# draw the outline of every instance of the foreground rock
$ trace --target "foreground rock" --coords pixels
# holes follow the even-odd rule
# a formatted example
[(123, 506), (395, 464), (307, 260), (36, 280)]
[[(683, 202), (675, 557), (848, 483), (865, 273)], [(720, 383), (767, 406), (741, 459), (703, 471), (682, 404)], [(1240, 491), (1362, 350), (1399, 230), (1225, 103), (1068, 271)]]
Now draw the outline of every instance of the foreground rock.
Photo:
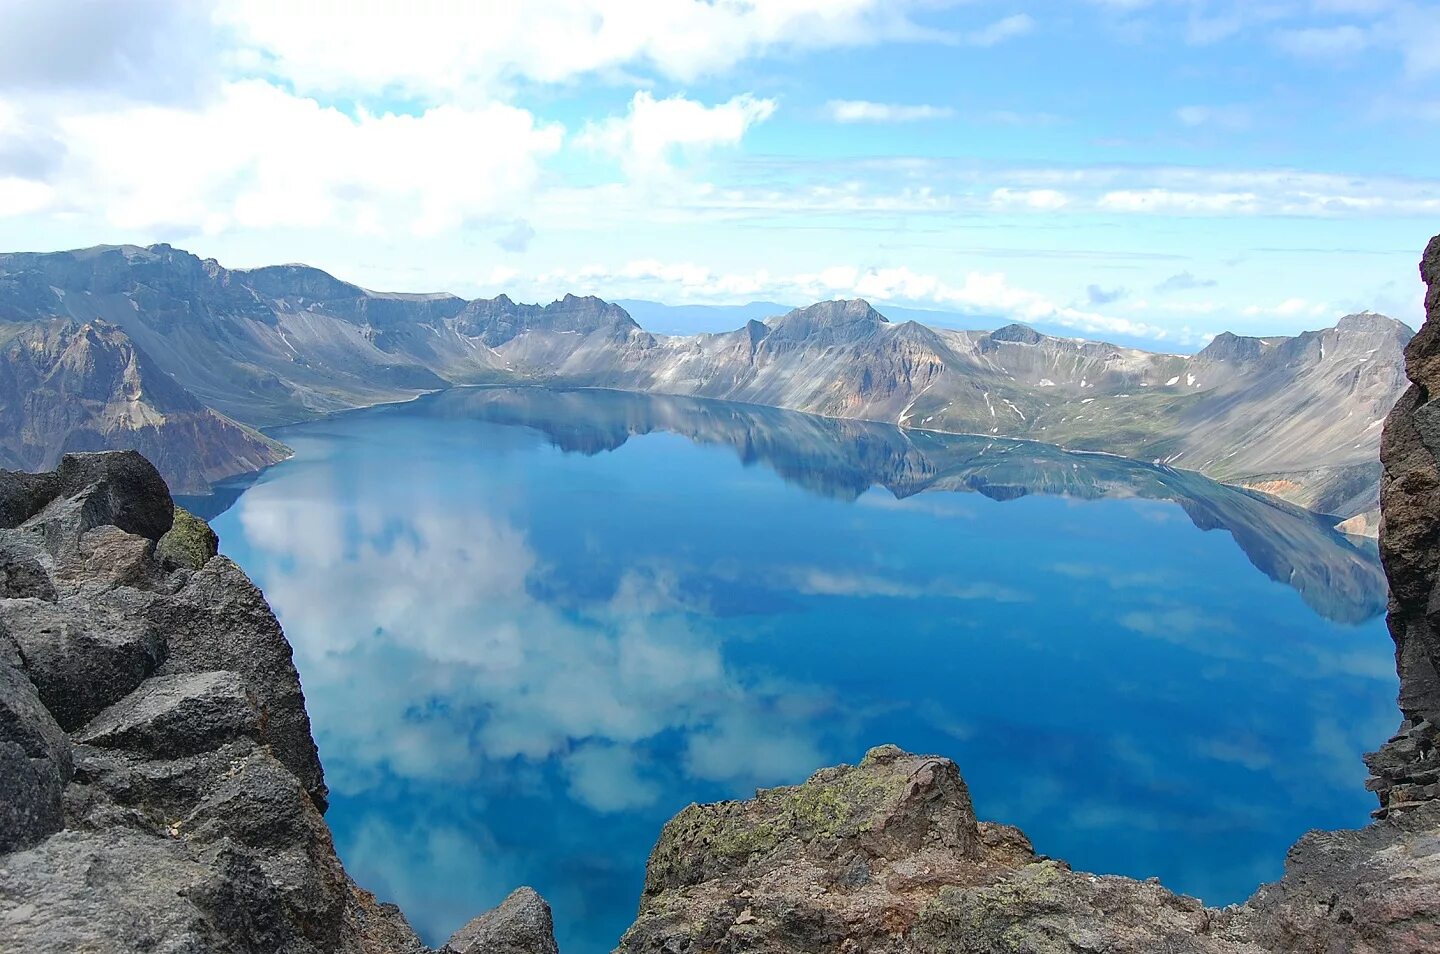
[(1407, 373), (1412, 382), (1387, 420), (1382, 441), (1382, 500), (1381, 555), (1391, 586), (1389, 629), (1395, 641), (1402, 723), (1394, 738), (1367, 760), (1373, 774), (1368, 786), (1379, 794), (1382, 814), (1440, 797), (1440, 460), (1440, 363), (1440, 238), (1431, 240), (1421, 263), (1421, 276), (1427, 283), (1427, 321), (1406, 349)]
[(67, 456), (53, 474), (0, 473), (0, 950), (8, 952), (346, 952), (418, 954), (426, 949), (397, 909), (379, 902), (348, 879), (322, 817), (327, 793), (289, 644), (259, 590), (226, 558), (216, 555), (214, 534), (197, 518), (175, 509), (164, 481), (143, 456), (132, 452)]
[(667, 825), (652, 853), (638, 919), (619, 944), (622, 954), (646, 952), (913, 952), (917, 954), (1013, 952), (1256, 954), (1263, 952), (1414, 952), (1440, 949), (1440, 802), (1358, 832), (1313, 833), (1292, 849), (1283, 881), (1262, 889), (1247, 905), (1218, 910), (1167, 890), (1157, 882), (1074, 872), (1063, 862), (1038, 855), (1019, 829), (976, 820), (965, 784), (952, 761), (884, 746), (871, 750), (860, 764), (822, 770), (801, 786), (760, 791), (752, 801), (690, 806)]

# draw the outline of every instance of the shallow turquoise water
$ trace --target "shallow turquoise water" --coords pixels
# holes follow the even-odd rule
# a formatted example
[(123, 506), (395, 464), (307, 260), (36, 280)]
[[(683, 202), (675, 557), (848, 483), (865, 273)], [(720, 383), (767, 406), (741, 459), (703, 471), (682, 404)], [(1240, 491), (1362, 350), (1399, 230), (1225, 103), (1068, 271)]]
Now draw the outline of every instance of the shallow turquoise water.
[(292, 640), (333, 798), (329, 816), (342, 858), (359, 882), (400, 905), (433, 943), (523, 882), (551, 900), (565, 954), (608, 951), (635, 913), (646, 855), (664, 821), (690, 801), (747, 796), (756, 786), (791, 783), (885, 741), (957, 759), (981, 816), (1023, 826), (1041, 851), (1090, 870), (1151, 877), (1213, 903), (1235, 902), (1280, 873), (1285, 848), (1307, 828), (1361, 825), (1372, 805), (1359, 756), (1395, 727), (1392, 648), (1383, 626), (1384, 585), (1373, 555), (1304, 515), (1186, 474), (1035, 445), (939, 436), (730, 405), (599, 392), (468, 390), (277, 430), (297, 457), (266, 472), (214, 521), (224, 549), (261, 584)]

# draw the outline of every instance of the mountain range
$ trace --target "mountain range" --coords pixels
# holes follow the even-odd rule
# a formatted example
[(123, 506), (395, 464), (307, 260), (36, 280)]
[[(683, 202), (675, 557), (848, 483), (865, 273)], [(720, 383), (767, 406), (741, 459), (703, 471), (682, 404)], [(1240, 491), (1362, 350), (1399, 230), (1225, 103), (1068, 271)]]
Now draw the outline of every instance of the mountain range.
[(545, 306), (449, 295), (372, 292), (301, 264), (235, 270), (166, 245), (0, 255), (0, 318), (10, 339), (0, 360), (0, 454), (16, 466), (45, 467), (69, 448), (137, 447), (183, 491), (275, 462), (287, 451), (253, 429), (459, 385), (558, 384), (716, 398), (929, 430), (1029, 439), (1156, 462), (1257, 489), (1346, 521), (1346, 529), (1372, 530), (1378, 497), (1380, 423), (1403, 389), (1403, 347), (1414, 333), (1402, 323), (1371, 313), (1346, 316), (1334, 327), (1286, 338), (1220, 335), (1196, 355), (1177, 355), (1041, 333), (1019, 323), (988, 331), (964, 331), (891, 320), (862, 300), (822, 302), (719, 333), (667, 335), (648, 332), (617, 304), (571, 295)]

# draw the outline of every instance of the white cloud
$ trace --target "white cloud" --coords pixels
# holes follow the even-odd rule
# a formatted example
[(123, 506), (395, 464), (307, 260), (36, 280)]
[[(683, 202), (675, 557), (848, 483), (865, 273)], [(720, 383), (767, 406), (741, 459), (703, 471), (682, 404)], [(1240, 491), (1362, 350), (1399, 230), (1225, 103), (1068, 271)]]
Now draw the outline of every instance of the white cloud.
[(576, 138), (577, 145), (606, 153), (616, 158), (631, 175), (639, 176), (669, 170), (678, 154), (697, 155), (715, 147), (738, 145), (749, 127), (774, 115), (776, 102), (747, 95), (737, 96), (726, 102), (712, 106), (678, 96), (658, 100), (647, 90), (634, 93), (627, 116), (609, 118), (586, 126)]
[(1063, 208), (1071, 202), (1065, 193), (1051, 189), (1015, 189), (1007, 187), (1002, 187), (993, 191), (990, 196), (992, 204), (999, 209), (1021, 208), (1042, 211), (1051, 211)]
[(400, 5), (384, 0), (360, 0), (342, 5), (261, 0), (224, 0), (219, 19), (238, 36), (255, 61), (283, 75), (303, 91), (356, 92), (396, 90), (414, 95), (467, 93), (514, 81), (566, 82), (592, 74), (617, 75), (626, 68), (650, 69), (671, 80), (690, 81), (768, 51), (873, 45), (887, 40), (928, 35), (906, 15), (914, 3), (889, 0), (618, 0), (528, 0), (524, 3), (455, 3), (448, 0), (414, 0)]
[(1277, 39), (1282, 48), (1291, 53), (1305, 57), (1327, 59), (1352, 56), (1366, 49), (1372, 44), (1373, 38), (1369, 32), (1355, 25), (1342, 25), (1326, 27), (1310, 27), (1279, 32)]
[(832, 120), (843, 123), (876, 122), (885, 123), (918, 121), (949, 118), (955, 115), (953, 108), (923, 104), (899, 104), (881, 103), (862, 100), (833, 100), (826, 104), (826, 111)]
[(1142, 190), (1119, 190), (1106, 193), (1100, 197), (1097, 204), (1102, 209), (1129, 212), (1164, 213), (1253, 213), (1259, 209), (1259, 197), (1253, 193), (1218, 192), (1206, 193), (1151, 188)]
[[(228, 84), (203, 108), (139, 104), (105, 111), (79, 111), (54, 117), (52, 130), (64, 151), (60, 166), (28, 190), (32, 197), (48, 187), (48, 209), (57, 212), (99, 213), (110, 226), (128, 230), (181, 226), (211, 232), (240, 228), (345, 226), (370, 231), (398, 225), (426, 235), (458, 227), (470, 219), (504, 213), (527, 195), (538, 178), (540, 162), (560, 148), (563, 128), (540, 123), (527, 111), (496, 102), (472, 107), (438, 106), (417, 115), (371, 114), (362, 110), (353, 116), (256, 80)], [(17, 214), (11, 203), (0, 203), (0, 214)]]

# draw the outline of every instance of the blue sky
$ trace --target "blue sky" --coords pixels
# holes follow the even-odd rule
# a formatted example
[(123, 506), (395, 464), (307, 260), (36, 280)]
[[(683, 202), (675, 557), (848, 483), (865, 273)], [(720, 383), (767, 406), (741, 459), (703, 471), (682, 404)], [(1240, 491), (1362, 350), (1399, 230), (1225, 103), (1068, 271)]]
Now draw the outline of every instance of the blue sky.
[(541, 0), (479, 3), (49, 2), (0, 1), (0, 245), (11, 251), (164, 240), (235, 267), (303, 260), (370, 287), (547, 300), (568, 291), (691, 304), (848, 297), (973, 315), (976, 326), (1021, 320), (1182, 346), (1217, 332), (1292, 333), (1367, 307), (1419, 322), (1418, 251), (1440, 227), (1440, 4), (1413, 0), (1084, 0), (1062, 3), (841, 0)]

